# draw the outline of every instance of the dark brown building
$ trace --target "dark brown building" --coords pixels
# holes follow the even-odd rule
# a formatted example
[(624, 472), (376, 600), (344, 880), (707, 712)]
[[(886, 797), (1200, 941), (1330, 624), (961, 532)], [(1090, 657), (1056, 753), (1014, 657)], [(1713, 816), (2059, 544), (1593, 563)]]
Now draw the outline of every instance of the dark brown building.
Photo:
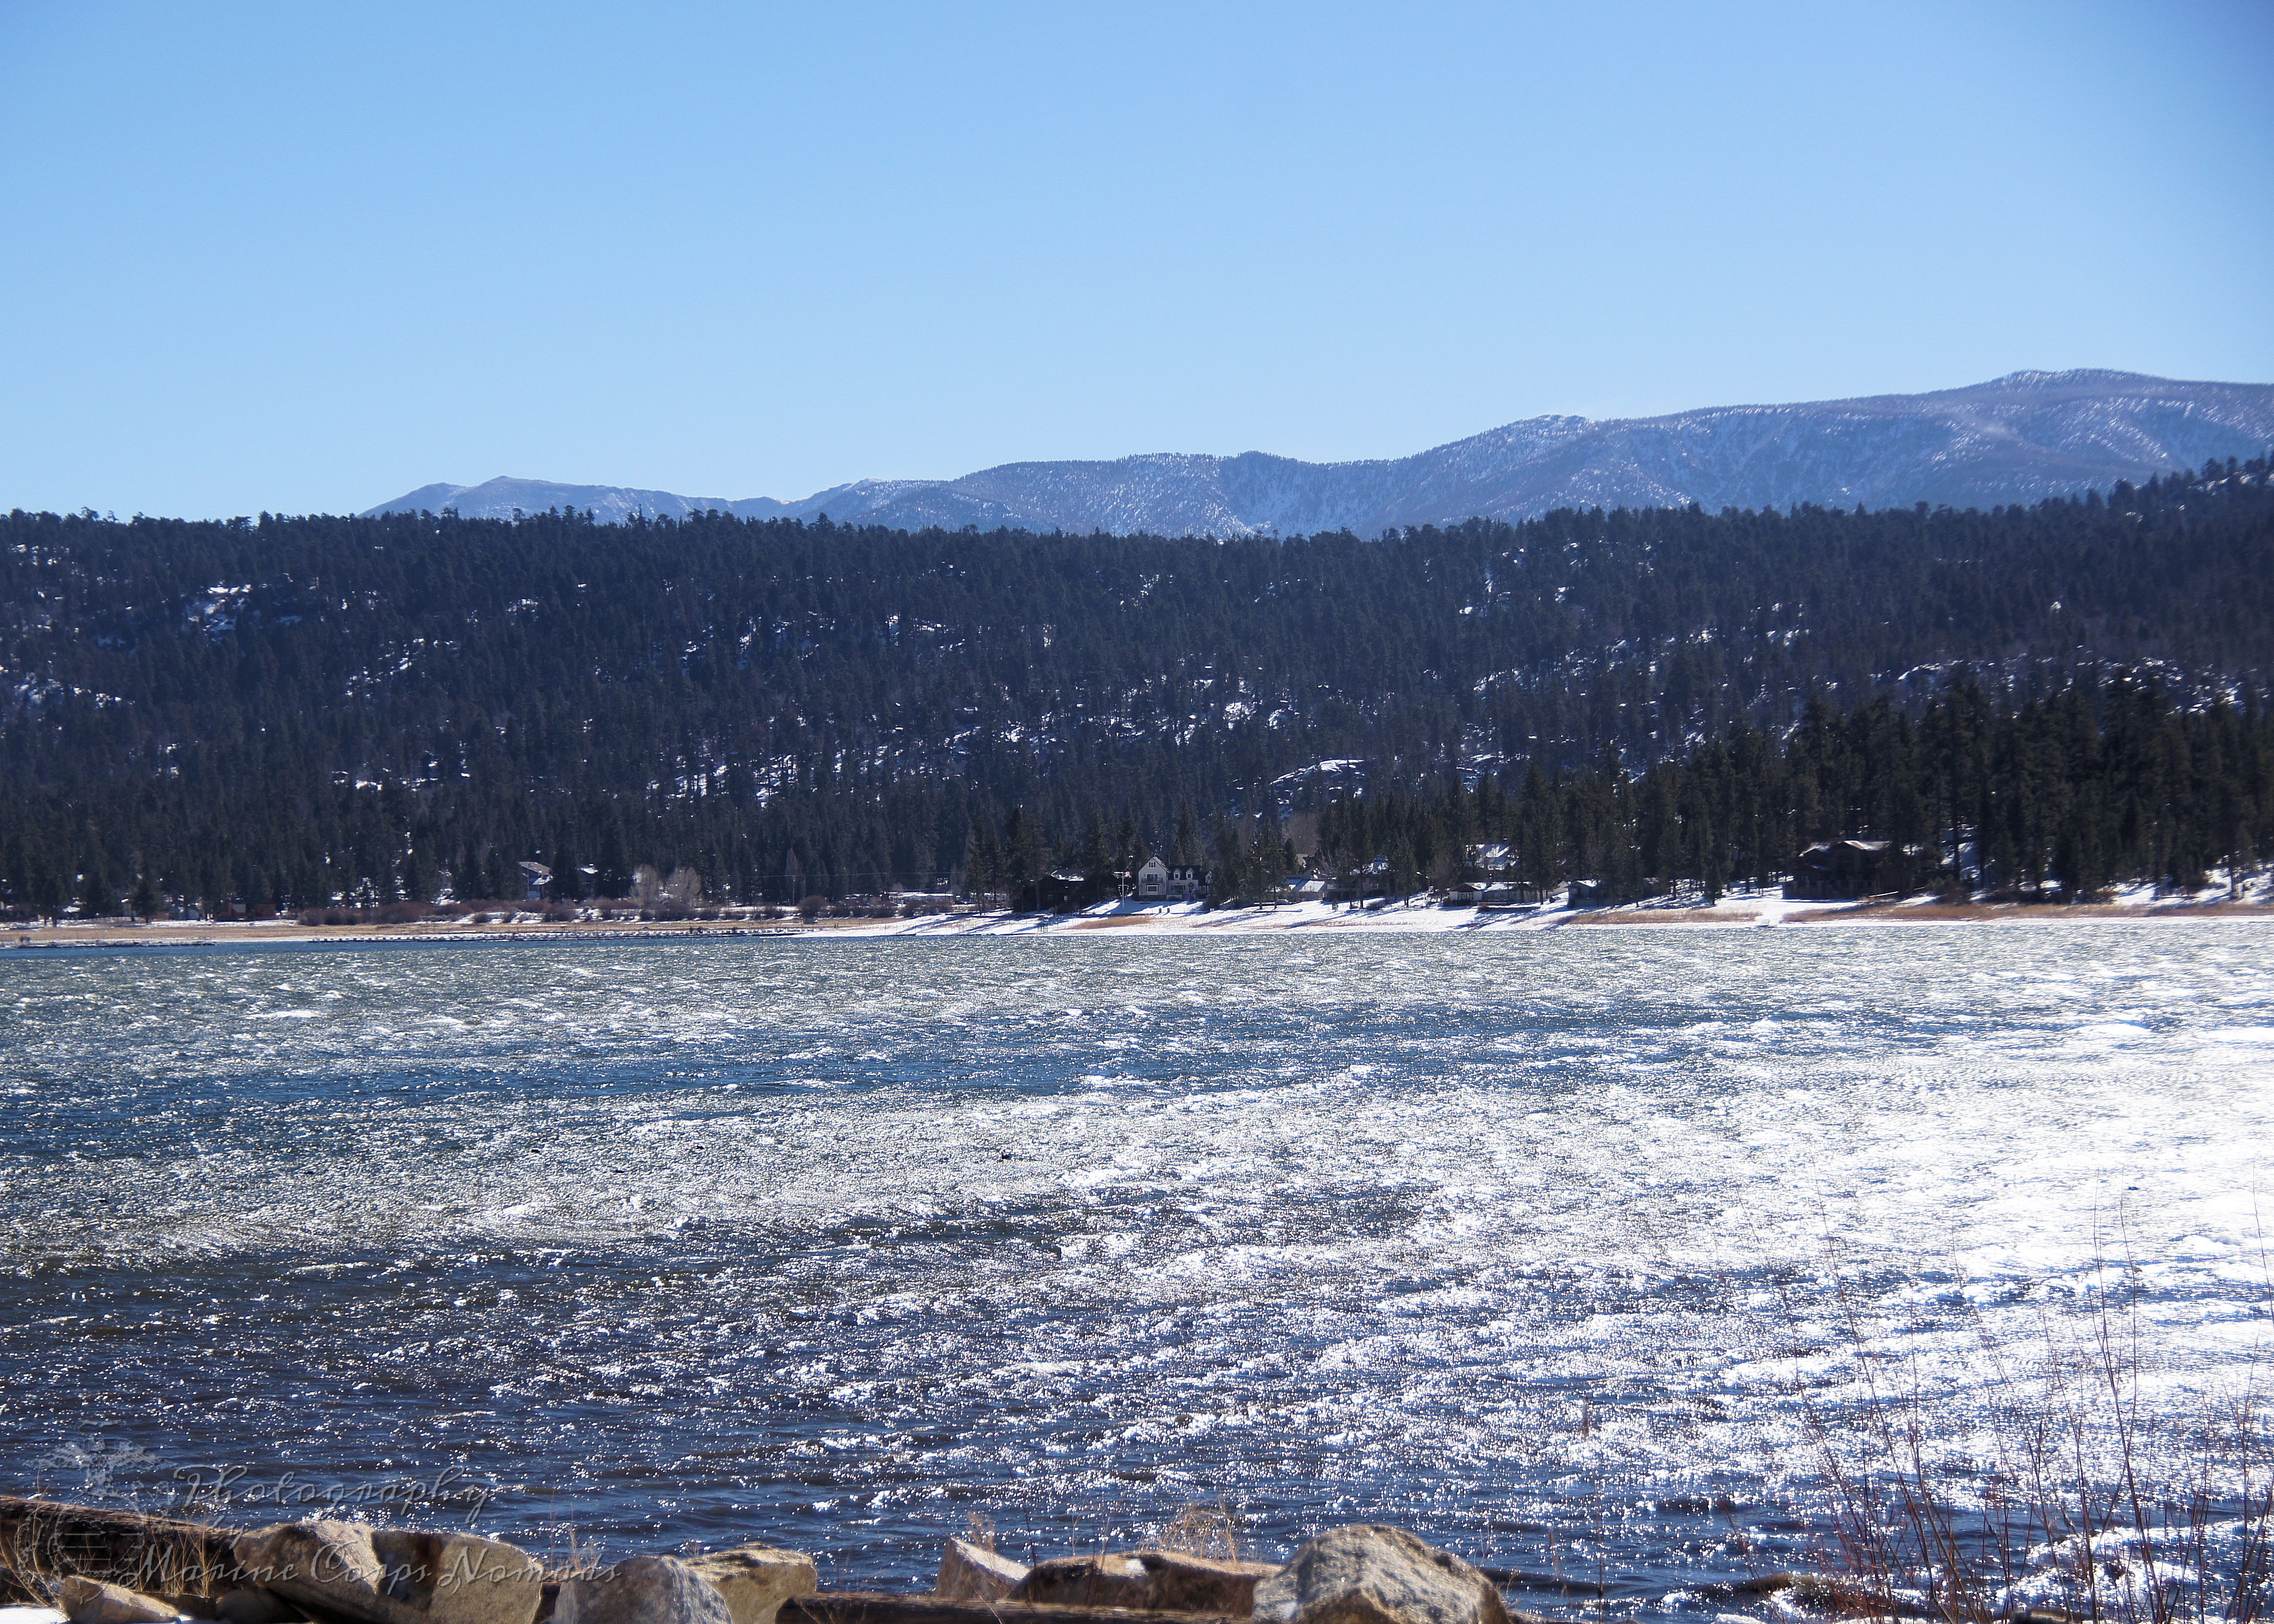
[(1811, 846), (1798, 855), (1782, 891), (1787, 898), (1811, 900), (1852, 900), (1898, 888), (1896, 854), (1888, 840), (1845, 838)]

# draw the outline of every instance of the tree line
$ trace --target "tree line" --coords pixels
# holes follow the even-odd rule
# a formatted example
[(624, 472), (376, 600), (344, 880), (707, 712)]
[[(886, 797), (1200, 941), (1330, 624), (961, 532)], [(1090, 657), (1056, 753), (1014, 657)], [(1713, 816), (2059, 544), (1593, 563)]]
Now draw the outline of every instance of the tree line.
[[(1367, 876), (1366, 892), (1397, 898), (1467, 882), (1502, 880), (1546, 892), (1577, 882), (1591, 898), (1617, 903), (1694, 888), (1713, 902), (1735, 886), (1770, 887), (1809, 846), (1847, 838), (1885, 841), (1886, 888), (2029, 900), (2091, 901), (2127, 882), (2192, 894), (2218, 869), (2233, 890), (2274, 856), (2274, 715), (2256, 693), (2192, 709), (2175, 703), (2152, 675), (2127, 674), (2002, 709), (1969, 679), (1909, 713), (1885, 695), (1846, 713), (1818, 697), (1783, 736), (1742, 724), (1678, 756), (1631, 771), (1615, 749), (1577, 771), (1529, 763), (1519, 771), (1468, 777), (1452, 770), (1421, 786), (1334, 793), (1306, 823), (1316, 833), (1299, 857), (1285, 822), (1228, 814), (1204, 829), (1189, 807), (1180, 809), (1164, 861), (1209, 868), (1217, 904), (1272, 902), (1301, 878)], [(998, 827), (983, 814), (974, 821), (965, 883), (1021, 907), (1111, 898), (1156, 849), (1136, 816), (1092, 811), (1081, 833), (1051, 844), (1026, 809), (1013, 808)]]
[[(518, 896), (521, 861), (546, 862), (561, 895), (626, 896), (642, 867), (696, 872), (716, 898), (774, 901), (973, 883), (1025, 884), (1145, 846), (1261, 877), (1284, 859), (1284, 816), (1313, 813), (1333, 859), (1363, 846), (1429, 878), (1456, 845), (1412, 807), (1442, 806), (1545, 873), (1630, 890), (1673, 876), (1716, 883), (1774, 871), (1798, 842), (1860, 826), (1925, 852), (1958, 840), (1992, 885), (2093, 884), (2221, 863), (2263, 805), (2248, 766), (2274, 620), (2274, 497), (2263, 461), (1995, 511), (1562, 511), (1533, 521), (1278, 540), (892, 530), (717, 515), (607, 527), (561, 512), (507, 523), (438, 515), (183, 521), (13, 513), (0, 521), (0, 906), (18, 916), (171, 898), (255, 910), (410, 899)], [(1840, 788), (1809, 751), (1862, 763), (1865, 790)], [(2165, 740), (2150, 774), (2135, 739)]]
[(2096, 899), (2127, 881), (2192, 893), (2219, 868), (2233, 887), (2274, 855), (2274, 717), (2256, 693), (2192, 709), (2175, 704), (2153, 679), (2127, 674), (2002, 709), (1969, 679), (1909, 714), (1885, 695), (1844, 714), (1819, 698), (1782, 738), (1743, 724), (1687, 753), (1631, 773), (1615, 755), (1574, 773), (1539, 767), (1467, 783), (1453, 774), (1420, 793), (1337, 796), (1319, 817), (1320, 865), (1337, 873), (1380, 862), (1391, 896), (1478, 876), (1480, 848), (1494, 847), (1495, 868), (1541, 889), (1581, 881), (1605, 900), (1628, 900), (1694, 885), (1713, 901), (1736, 883), (1765, 888), (1787, 873), (1807, 846), (1849, 838), (1887, 842), (1886, 886), (2022, 898)]

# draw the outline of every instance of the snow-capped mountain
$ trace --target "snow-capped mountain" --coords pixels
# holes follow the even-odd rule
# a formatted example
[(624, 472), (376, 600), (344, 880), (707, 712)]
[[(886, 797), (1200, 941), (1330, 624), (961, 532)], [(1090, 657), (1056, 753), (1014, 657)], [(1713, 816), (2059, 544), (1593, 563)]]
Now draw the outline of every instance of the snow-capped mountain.
[(1517, 520), (1562, 507), (1786, 508), (1800, 502), (1881, 508), (1917, 502), (1989, 508), (2110, 485), (2274, 448), (2274, 386), (2177, 381), (2105, 371), (2022, 372), (1963, 389), (1828, 402), (1706, 409), (1646, 419), (1531, 418), (1404, 458), (1318, 464), (1255, 452), (1231, 456), (1156, 453), (1109, 462), (1011, 462), (952, 480), (860, 480), (793, 501), (687, 498), (664, 492), (498, 477), (478, 486), (430, 485), (371, 510), (373, 514), (456, 508), (464, 516), (503, 516), (560, 507), (592, 510), (604, 522), (721, 509), (749, 517), (816, 517), (906, 529), (981, 527), (1154, 534), (1289, 535), (1347, 530), (1369, 538), (1392, 527), (1481, 516)]

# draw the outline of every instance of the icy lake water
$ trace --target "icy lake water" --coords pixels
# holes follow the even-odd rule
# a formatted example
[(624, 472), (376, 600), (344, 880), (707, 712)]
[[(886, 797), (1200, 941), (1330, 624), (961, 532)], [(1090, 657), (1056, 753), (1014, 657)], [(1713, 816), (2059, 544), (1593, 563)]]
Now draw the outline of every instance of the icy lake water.
[[(2274, 928), (2238, 924), (1572, 930), (1512, 937), (713, 941), (0, 954), (0, 1479), (64, 1498), (157, 1507), (194, 1484), (222, 1486), (222, 1520), (255, 1524), (345, 1501), (399, 1521), (465, 1521), (546, 1548), (655, 1549), (760, 1538), (817, 1553), (828, 1585), (911, 1583), (975, 1513), (1021, 1555), (1150, 1534), (1187, 1503), (1227, 1507), (1267, 1555), (1333, 1522), (1390, 1520), (1496, 1566), (1608, 1584), (1619, 1612), (1726, 1612), (1712, 1583), (1808, 1561), (1824, 1535), (1812, 1413), (1841, 1436), (1869, 1380), (1918, 1394), (1939, 1459), (1962, 1479), (2014, 1369), (2080, 1324), (2114, 1280), (2156, 1403), (2184, 1406), (2231, 1394), (2274, 1331), (2261, 1223), (2274, 1165)], [(1518, 1599), (1549, 1610), (1577, 1599), (1542, 1582)]]

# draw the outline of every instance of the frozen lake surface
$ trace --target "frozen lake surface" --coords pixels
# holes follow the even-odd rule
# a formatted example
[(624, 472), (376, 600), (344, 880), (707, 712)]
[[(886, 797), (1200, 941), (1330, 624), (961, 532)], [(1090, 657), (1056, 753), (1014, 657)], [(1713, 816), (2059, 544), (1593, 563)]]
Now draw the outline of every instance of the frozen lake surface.
[(1811, 1413), (1841, 1437), (1869, 1380), (1916, 1394), (1954, 1483), (1991, 1457), (1990, 1416), (2037, 1351), (2076, 1332), (2114, 1283), (2155, 1403), (2180, 1408), (2231, 1395), (2274, 1329), (2261, 1225), (2274, 1165), (2274, 928), (2246, 922), (1421, 936), (684, 942), (5, 954), (0, 966), (0, 1478), (63, 1498), (159, 1507), (191, 1487), (221, 1485), (222, 1519), (252, 1524), (346, 1504), (405, 1522), (464, 1521), (541, 1547), (658, 1548), (761, 1538), (817, 1553), (828, 1585), (913, 1582), (975, 1512), (1019, 1554), (1148, 1535), (1191, 1502), (1226, 1505), (1268, 1555), (1336, 1521), (1396, 1521), (1480, 1561), (1609, 1584), (1623, 1611), (1717, 1613), (1713, 1582), (1810, 1562), (1825, 1525)]

